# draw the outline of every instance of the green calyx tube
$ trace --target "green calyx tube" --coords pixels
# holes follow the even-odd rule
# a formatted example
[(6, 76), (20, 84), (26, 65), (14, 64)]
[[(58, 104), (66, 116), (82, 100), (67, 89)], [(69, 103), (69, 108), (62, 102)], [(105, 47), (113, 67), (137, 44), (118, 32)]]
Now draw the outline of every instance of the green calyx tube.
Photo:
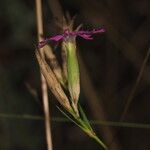
[(80, 82), (79, 67), (77, 55), (77, 51), (76, 46), (75, 38), (69, 38), (64, 41), (64, 45), (66, 50), (67, 58), (67, 76), (68, 84), (68, 88), (71, 98), (72, 106), (75, 112), (78, 114), (78, 110), (77, 106), (80, 92)]

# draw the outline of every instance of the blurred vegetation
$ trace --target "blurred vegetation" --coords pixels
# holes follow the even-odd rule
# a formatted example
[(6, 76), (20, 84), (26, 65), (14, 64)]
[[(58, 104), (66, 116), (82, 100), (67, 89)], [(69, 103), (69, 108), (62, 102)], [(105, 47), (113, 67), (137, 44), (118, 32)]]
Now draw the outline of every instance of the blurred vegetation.
[[(82, 85), (81, 102), (91, 119), (98, 120), (108, 119), (114, 121), (119, 121), (125, 105), (130, 93), (134, 86), (143, 61), (146, 56), (150, 43), (150, 0), (128, 1), (116, 0), (112, 1), (96, 0), (91, 1), (89, 0), (64, 0), (60, 2), (64, 11), (69, 11), (73, 17), (77, 13), (76, 24), (83, 23), (83, 28), (88, 29), (103, 26), (108, 30), (104, 35), (96, 35), (93, 41), (89, 42), (82, 39), (77, 39), (80, 53), (83, 63), (81, 66), (81, 79)], [(26, 0), (5, 0), (0, 2), (0, 59), (0, 113), (13, 114), (30, 114), (43, 116), (40, 87), (40, 77), (37, 63), (34, 54), (35, 45), (37, 44), (36, 29), (35, 6), (34, 1)], [(41, 150), (46, 149), (44, 122), (41, 120), (32, 120), (0, 118), (0, 150)], [(81, 132), (78, 128), (71, 124), (52, 122), (52, 130), (54, 146), (54, 150), (80, 150), (84, 149), (91, 150), (97, 150), (98, 146)], [(145, 67), (142, 77), (134, 95), (133, 100), (123, 120), (127, 122), (146, 123), (150, 123), (150, 112), (149, 108), (150, 104), (150, 77), (149, 60)], [(150, 146), (149, 140), (150, 134), (150, 129), (123, 128), (114, 127), (108, 131), (115, 133), (116, 147), (121, 150), (148, 150)], [(43, 1), (44, 5), (44, 17), (45, 35), (49, 35), (56, 34), (60, 32), (55, 24), (50, 7), (52, 0), (47, 1)], [(62, 116), (55, 107), (54, 97), (49, 93), (50, 98), (51, 110), (53, 117)], [(94, 126), (101, 135), (107, 139), (107, 132), (103, 126)]]

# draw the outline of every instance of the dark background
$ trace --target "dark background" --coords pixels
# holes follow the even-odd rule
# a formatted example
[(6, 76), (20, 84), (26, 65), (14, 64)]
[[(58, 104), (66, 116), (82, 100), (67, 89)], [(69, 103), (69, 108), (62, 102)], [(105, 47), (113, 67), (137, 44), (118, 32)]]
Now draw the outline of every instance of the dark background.
[[(95, 0), (61, 0), (61, 5), (64, 11), (69, 11), (72, 16), (76, 14), (76, 25), (82, 23), (84, 29), (91, 29), (102, 26), (106, 28), (107, 32), (103, 34), (94, 36), (94, 40), (90, 42), (79, 38), (77, 40), (78, 48), (83, 62), (80, 62), (82, 90), (80, 100), (82, 105), (90, 119), (95, 120), (102, 120), (119, 121), (127, 100), (134, 86), (150, 44), (150, 1), (148, 0)], [(28, 114), (36, 116), (43, 116), (43, 110), (41, 98), (40, 83), (40, 77), (38, 65), (35, 58), (34, 52), (37, 41), (35, 6), (35, 2), (30, 0), (5, 0), (0, 2), (0, 114), (12, 115), (14, 114), (21, 115)], [(8, 117), (1, 115), (0, 120), (0, 150), (42, 150), (46, 149), (44, 122), (43, 120), (23, 119), (18, 119), (14, 117)], [(94, 125), (97, 132), (109, 145), (113, 134), (114, 135), (113, 146), (112, 150), (150, 150), (150, 129), (144, 129), (121, 127), (109, 127), (98, 125)], [(95, 150), (99, 149), (98, 145), (90, 139), (77, 127), (71, 123), (58, 122), (52, 121), (52, 134), (54, 150)], [(129, 108), (123, 119), (125, 122), (144, 123), (150, 123), (150, 62), (148, 61), (145, 68)], [(49, 0), (43, 0), (44, 31), (46, 35), (58, 34), (59, 31), (55, 23), (56, 19), (53, 12), (50, 9), (55, 1)], [(51, 112), (52, 118), (64, 116), (55, 108), (56, 101), (50, 92), (49, 95)]]

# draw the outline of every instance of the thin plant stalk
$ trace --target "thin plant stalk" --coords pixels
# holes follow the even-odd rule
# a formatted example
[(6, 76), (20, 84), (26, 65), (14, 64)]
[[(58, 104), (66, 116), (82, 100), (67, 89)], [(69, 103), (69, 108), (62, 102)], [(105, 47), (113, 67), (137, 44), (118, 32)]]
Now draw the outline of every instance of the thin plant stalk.
[[(94, 125), (107, 126), (127, 128), (133, 128), (142, 129), (146, 130), (145, 129), (149, 130), (150, 128), (150, 124), (143, 123), (129, 122), (118, 122), (112, 121), (96, 120), (89, 120), (90, 124)], [(8, 119), (13, 120), (11, 119), (18, 120), (30, 120), (43, 121), (44, 119), (44, 117), (42, 116), (27, 114), (14, 114), (12, 113), (8, 114), (4, 113), (0, 113), (0, 119)], [(67, 123), (65, 124), (72, 122), (66, 118), (55, 117), (50, 120), (54, 122), (55, 123)]]
[[(42, 95), (43, 105), (45, 120), (45, 128), (46, 132), (47, 148), (48, 150), (52, 150), (53, 149), (52, 146), (52, 140), (51, 131), (50, 116), (49, 106), (48, 95), (48, 91), (46, 81), (44, 77), (41, 72), (41, 83)], [(35, 0), (36, 8), (37, 25), (38, 39), (39, 43), (42, 39), (43, 31), (43, 26), (42, 11), (42, 5), (41, 0)], [(41, 55), (43, 55), (42, 52), (42, 48), (40, 51)]]
[(133, 89), (131, 91), (131, 93), (130, 93), (126, 103), (123, 111), (121, 115), (120, 121), (124, 120), (124, 118), (128, 110), (133, 99), (136, 92), (138, 86), (141, 80), (144, 70), (149, 58), (150, 54), (150, 48), (149, 48), (145, 57), (141, 66), (141, 68), (135, 83)]
[[(144, 70), (149, 59), (150, 53), (150, 48), (149, 48), (144, 59), (142, 64), (138, 75), (134, 86), (133, 87), (130, 93), (126, 103), (123, 111), (120, 118), (120, 121), (123, 121), (125, 117), (125, 115), (126, 115), (132, 101), (135, 95), (137, 88), (138, 87), (141, 80), (142, 76), (144, 72)], [(110, 146), (112, 145), (115, 139), (117, 134), (115, 134), (112, 139), (112, 143), (111, 141)]]
[(97, 142), (104, 150), (107, 150), (108, 149), (106, 145), (102, 142), (93, 130), (90, 123), (85, 114), (81, 106), (79, 104), (79, 108), (81, 115), (82, 116), (78, 116), (75, 112), (71, 113), (73, 112), (69, 112), (72, 117), (71, 117), (67, 114), (61, 109), (58, 107), (57, 107), (64, 116), (65, 116), (72, 122), (76, 125), (91, 138)]

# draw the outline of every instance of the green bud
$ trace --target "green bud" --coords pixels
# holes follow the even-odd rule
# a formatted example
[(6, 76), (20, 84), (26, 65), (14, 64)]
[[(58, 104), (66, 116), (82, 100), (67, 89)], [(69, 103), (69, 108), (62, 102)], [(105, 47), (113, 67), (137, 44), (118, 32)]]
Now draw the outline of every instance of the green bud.
[(79, 70), (79, 66), (77, 57), (76, 44), (75, 40), (74, 38), (70, 38), (64, 41), (64, 45), (66, 49), (67, 57), (67, 73), (68, 85), (68, 89), (71, 97), (72, 103), (72, 105), (76, 112), (78, 112), (77, 104), (78, 102), (80, 90), (80, 85)]

